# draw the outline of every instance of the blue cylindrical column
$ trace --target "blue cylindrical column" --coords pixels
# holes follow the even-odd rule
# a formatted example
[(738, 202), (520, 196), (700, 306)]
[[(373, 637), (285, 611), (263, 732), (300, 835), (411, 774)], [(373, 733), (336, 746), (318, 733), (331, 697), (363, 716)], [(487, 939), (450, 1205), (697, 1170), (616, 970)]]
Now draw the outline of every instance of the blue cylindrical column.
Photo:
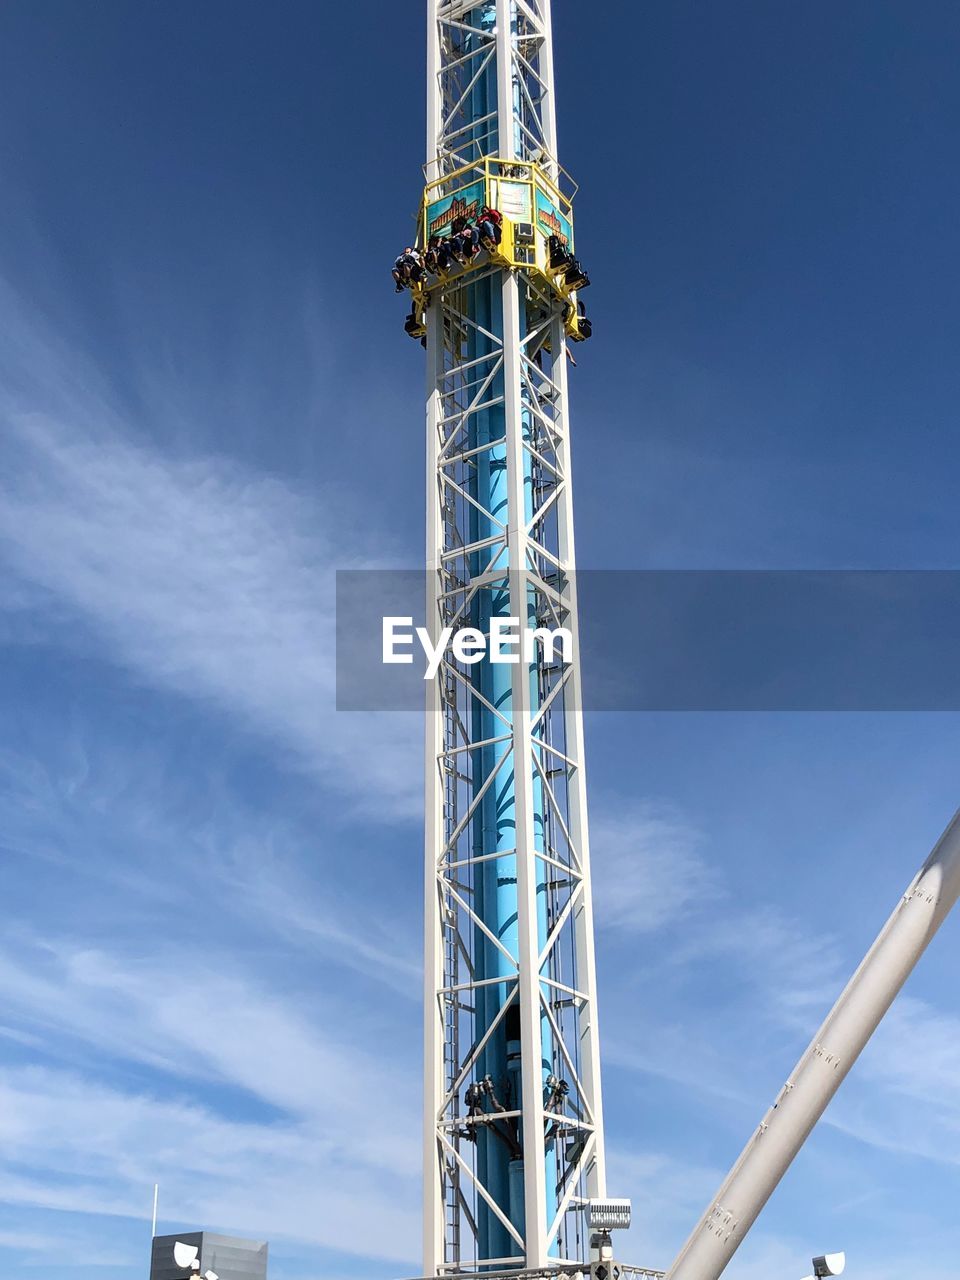
[[(504, 856), (480, 863), (475, 878), (475, 908), (480, 919), (515, 961), (518, 951), (517, 845), (514, 760), (506, 761), (478, 807), (473, 826), (473, 855), (483, 858), (502, 851)], [(500, 532), (483, 511), (508, 524), (507, 458), (502, 366), (487, 397), (502, 403), (470, 415), (468, 449), (478, 449), (470, 492), (483, 510), (471, 509), (471, 537), (479, 542)], [(524, 1175), (520, 1147), (523, 1135), (521, 1123), (506, 1120), (477, 1128), (478, 1173), (495, 1201), (522, 1235), (524, 1228)], [(499, 1102), (510, 1112), (521, 1109), (521, 1050), (518, 1000), (513, 1001), (484, 1050), (478, 1074), (490, 1077)], [(516, 977), (516, 965), (478, 928), (474, 945), (480, 980), (503, 978), (502, 983), (478, 988), (476, 1035), (480, 1039), (499, 1016)], [(525, 325), (521, 310), (521, 333), (505, 335), (500, 272), (467, 286), (467, 311), (479, 327), (502, 341), (522, 341)], [(473, 683), (486, 701), (508, 719), (512, 717), (512, 667), (484, 661), (470, 669)], [(517, 1246), (497, 1217), (482, 1201), (478, 1206), (481, 1256), (497, 1258), (515, 1255)], [(470, 622), (487, 635), (493, 619), (511, 616), (510, 592), (505, 575), (501, 585), (477, 593)], [(481, 121), (497, 111), (498, 67), (493, 59), (470, 95), (475, 120)], [(476, 742), (504, 736), (503, 722), (474, 699), (472, 732)], [(508, 741), (479, 749), (475, 775), (477, 791), (510, 750)], [(499, 358), (498, 343), (472, 327), (467, 340), (467, 359)], [(541, 946), (547, 936), (547, 887), (544, 862), (538, 859), (538, 915)], [(536, 851), (545, 849), (542, 786), (535, 785), (534, 831)], [(498, 152), (498, 143), (488, 137), (489, 124), (477, 124), (476, 156)], [(525, 456), (525, 520), (533, 514), (531, 459)], [(496, 18), (493, 4), (471, 15), (467, 23), (492, 28)], [(476, 553), (470, 567), (472, 576), (483, 573), (491, 552)], [(548, 1206), (556, 1201), (555, 1179), (548, 1178)], [(531, 670), (531, 703), (535, 706), (537, 691), (536, 669)], [(522, 623), (532, 621), (534, 602), (531, 597)], [(504, 553), (495, 566), (506, 575), (507, 559)]]

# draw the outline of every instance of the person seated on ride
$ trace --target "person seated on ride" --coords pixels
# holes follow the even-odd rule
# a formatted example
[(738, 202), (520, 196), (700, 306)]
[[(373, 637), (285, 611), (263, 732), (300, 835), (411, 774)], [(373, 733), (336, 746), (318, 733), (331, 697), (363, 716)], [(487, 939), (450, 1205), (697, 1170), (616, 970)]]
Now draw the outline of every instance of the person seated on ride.
[(481, 242), (488, 251), (494, 251), (496, 247), (502, 241), (502, 216), (499, 211), (489, 206), (485, 206), (480, 212), (479, 230)]
[(392, 273), (396, 287), (396, 292), (401, 293), (404, 288), (410, 287), (421, 280), (424, 274), (421, 256), (415, 248), (409, 246), (397, 257)]
[(480, 233), (477, 227), (473, 223), (468, 223), (462, 234), (465, 250), (469, 260), (475, 257), (480, 251)]
[(424, 265), (429, 274), (436, 275), (448, 272), (452, 259), (450, 248), (445, 238), (435, 235), (430, 238), (424, 257)]
[(439, 270), (444, 273), (448, 273), (454, 261), (451, 241), (449, 237), (438, 237), (439, 243), (437, 251), (437, 259)]
[(452, 228), (453, 234), (450, 241), (452, 254), (463, 265), (468, 265), (479, 251), (480, 236), (475, 226), (465, 218), (458, 218), (454, 223)]

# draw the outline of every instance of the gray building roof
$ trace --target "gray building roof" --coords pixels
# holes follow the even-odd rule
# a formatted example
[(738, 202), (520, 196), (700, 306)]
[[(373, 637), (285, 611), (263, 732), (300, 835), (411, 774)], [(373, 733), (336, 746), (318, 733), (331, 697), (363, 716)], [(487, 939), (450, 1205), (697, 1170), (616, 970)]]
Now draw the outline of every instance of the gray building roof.
[(214, 1271), (220, 1280), (267, 1280), (268, 1244), (201, 1231), (154, 1237), (152, 1250), (150, 1280), (190, 1280), (191, 1273), (175, 1266), (173, 1255), (174, 1246), (177, 1241), (199, 1248), (200, 1278), (208, 1271)]

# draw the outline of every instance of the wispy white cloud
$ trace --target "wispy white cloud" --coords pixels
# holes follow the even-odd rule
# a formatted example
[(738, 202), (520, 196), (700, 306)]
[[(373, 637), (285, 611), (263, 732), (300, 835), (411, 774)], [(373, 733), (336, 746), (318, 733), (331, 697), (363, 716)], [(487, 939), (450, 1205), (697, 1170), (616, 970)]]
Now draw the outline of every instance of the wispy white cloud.
[(223, 458), (177, 461), (104, 432), (91, 440), (52, 420), (35, 417), (6, 420), (12, 455), (0, 508), (0, 536), (5, 560), (18, 578), (39, 585), (80, 618), (141, 681), (206, 701), (298, 755), (366, 812), (416, 812), (419, 795), (410, 745), (416, 741), (412, 717), (335, 714), (333, 569), (349, 565), (349, 554), (330, 537), (299, 496), (278, 480), (253, 478)]
[[(336, 492), (309, 504), (294, 482), (253, 473), (226, 456), (157, 448), (134, 415), (124, 414), (101, 372), (0, 287), (0, 425), (5, 447), (0, 489), (0, 567), (5, 637), (108, 660), (131, 683), (188, 701), (210, 731), (265, 744), (293, 790), (308, 777), (336, 808), (328, 829), (307, 831), (275, 805), (258, 808), (208, 766), (201, 789), (173, 785), (170, 761), (146, 742), (95, 744), (63, 722), (56, 743), (7, 751), (0, 761), (0, 809), (6, 857), (48, 876), (69, 876), (77, 910), (40, 938), (21, 922), (0, 953), (6, 1065), (0, 1067), (0, 1201), (30, 1212), (143, 1217), (146, 1187), (162, 1182), (164, 1216), (397, 1261), (413, 1271), (419, 1220), (419, 1036), (410, 1036), (410, 1062), (391, 1034), (400, 1015), (356, 1004), (351, 968), (407, 996), (416, 989), (418, 957), (405, 930), (360, 904), (338, 831), (416, 816), (420, 803), (418, 718), (335, 714), (333, 569), (363, 563), (363, 526)], [(44, 1234), (9, 1230), (0, 1244), (47, 1261)], [(147, 897), (169, 932), (137, 937)], [(256, 955), (235, 951), (236, 935), (256, 939)], [(231, 947), (221, 917), (238, 922)]]
[(664, 1269), (672, 1260), (684, 1238), (719, 1181), (720, 1171), (686, 1162), (662, 1151), (650, 1150), (645, 1143), (636, 1151), (627, 1148), (621, 1143), (607, 1147), (608, 1182), (613, 1194), (628, 1196), (632, 1202), (632, 1225), (629, 1231), (617, 1236), (618, 1255), (624, 1262), (653, 1269)]
[[(737, 1057), (729, 1056), (726, 1048), (747, 1035), (754, 1046), (777, 1047), (813, 1030), (839, 990), (839, 951), (830, 938), (812, 936), (780, 908), (733, 893), (721, 868), (712, 861), (706, 835), (681, 811), (662, 802), (627, 800), (615, 804), (608, 795), (595, 807), (591, 842), (597, 877), (598, 919), (615, 932), (611, 946), (618, 957), (630, 956), (629, 966), (618, 963), (604, 994), (604, 1049), (607, 1062), (690, 1087), (747, 1110), (751, 1099), (750, 1081)], [(671, 993), (662, 1001), (637, 999), (638, 992), (652, 987), (659, 993)], [(669, 934), (669, 946), (664, 948), (658, 934)]]
[(756, 1002), (755, 1012), (759, 1017), (772, 1018), (785, 1030), (815, 1030), (817, 1014), (824, 1015), (839, 992), (842, 979), (842, 953), (835, 938), (811, 933), (783, 907), (762, 902), (741, 902), (737, 907), (713, 913), (709, 921), (679, 938), (671, 953), (670, 964), (679, 967), (723, 962), (729, 989)]
[(662, 801), (612, 798), (602, 795), (594, 806), (591, 827), (592, 858), (596, 869), (595, 893), (602, 925), (634, 940), (672, 927), (670, 950), (658, 959), (675, 972), (722, 959), (732, 977), (760, 993), (775, 990), (778, 1015), (809, 1019), (809, 1009), (820, 1007), (836, 993), (835, 983), (839, 965), (838, 949), (833, 939), (812, 935), (780, 907), (758, 901), (744, 901), (733, 894), (720, 867), (710, 860), (705, 834), (680, 810)]
[(595, 894), (605, 927), (627, 930), (635, 934), (657, 931), (683, 916), (719, 891), (718, 878), (701, 855), (702, 835), (674, 809), (662, 803), (626, 801), (606, 795), (595, 805), (591, 828), (591, 856), (597, 870)]
[[(203, 1106), (159, 1100), (148, 1095), (95, 1086), (68, 1072), (5, 1072), (0, 1088), (4, 1156), (0, 1166), (0, 1198), (10, 1204), (64, 1211), (143, 1218), (147, 1189), (155, 1179), (164, 1187), (164, 1215), (168, 1220), (214, 1222), (247, 1234), (321, 1245), (366, 1257), (391, 1258), (408, 1263), (416, 1254), (419, 1176), (362, 1165), (350, 1151), (334, 1148), (321, 1125), (284, 1125), (224, 1120)], [(376, 1234), (364, 1228), (372, 1219), (379, 1225)]]
[[(409, 1000), (419, 1000), (421, 967), (419, 932), (411, 919), (393, 919), (389, 899), (371, 903), (344, 872), (345, 824), (332, 822), (324, 832), (285, 813), (282, 801), (267, 810), (255, 805), (228, 780), (208, 772), (199, 797), (170, 774), (168, 760), (150, 741), (123, 746), (61, 731), (56, 742), (42, 741), (42, 754), (0, 752), (0, 848), (24, 864), (34, 861), (62, 869), (77, 887), (65, 920), (57, 920), (74, 938), (95, 939), (109, 903), (115, 916), (114, 935), (124, 940), (135, 930), (125, 924), (134, 903), (140, 919), (179, 921), (185, 929), (201, 929), (214, 946), (243, 929), (249, 941), (257, 940), (271, 954), (302, 965), (307, 954), (331, 976), (355, 971)], [(116, 916), (121, 900), (127, 909)]]
[[(925, 1001), (904, 993), (895, 1003), (878, 1030), (865, 1060), (865, 1067), (871, 1078), (891, 1089), (919, 1101), (940, 1102), (955, 1109), (960, 1121), (960, 1015), (936, 1009)], [(923, 1053), (916, 1052), (917, 1044), (922, 1044)]]
[(0, 1246), (22, 1250), (26, 1252), (41, 1253), (48, 1253), (53, 1243), (49, 1237), (31, 1233), (0, 1230)]
[[(890, 1217), (888, 1198), (872, 1183), (867, 1192), (841, 1202), (837, 1197), (849, 1184), (843, 1180), (856, 1177), (858, 1187), (865, 1185), (860, 1164), (852, 1163), (842, 1170), (819, 1167), (803, 1193), (793, 1189), (792, 1212), (773, 1223), (765, 1213), (743, 1243), (723, 1275), (731, 1280), (768, 1280), (772, 1277), (798, 1278), (810, 1272), (812, 1253), (850, 1244), (851, 1234), (856, 1242), (849, 1258), (851, 1271), (874, 1280), (893, 1280), (920, 1272), (944, 1280), (955, 1273), (924, 1258), (924, 1241), (940, 1227), (940, 1236), (953, 1231), (953, 1224), (938, 1224), (932, 1215), (916, 1215), (900, 1223), (903, 1232), (891, 1250), (885, 1242), (869, 1242), (869, 1214), (859, 1220), (855, 1210), (867, 1199), (874, 1201), (872, 1212)], [(720, 1183), (725, 1169), (688, 1162), (639, 1138), (635, 1150), (624, 1146), (622, 1135), (617, 1145), (608, 1146), (608, 1181), (613, 1193), (630, 1196), (633, 1204), (633, 1225), (628, 1232), (617, 1234), (617, 1253), (623, 1262), (654, 1268), (668, 1267)], [(796, 1206), (808, 1204), (808, 1216), (796, 1218)], [(866, 1225), (865, 1239), (859, 1232), (860, 1220)]]
[[(632, 1229), (617, 1235), (617, 1254), (623, 1262), (664, 1270), (674, 1259), (721, 1180), (724, 1170), (694, 1163), (643, 1144), (634, 1151), (618, 1145), (608, 1149), (608, 1182), (616, 1191), (632, 1198)], [(797, 1280), (809, 1268), (810, 1256), (798, 1234), (782, 1235), (765, 1229), (762, 1223), (750, 1234), (724, 1274), (732, 1280), (768, 1280), (773, 1277)]]
[(362, 1051), (353, 1062), (346, 1038), (360, 1025), (348, 1016), (349, 999), (333, 991), (295, 1002), (195, 940), (184, 938), (182, 947), (142, 962), (131, 954), (72, 947), (22, 935), (15, 947), (0, 950), (0, 986), (8, 1016), (36, 1036), (70, 1034), (76, 1041), (108, 1052), (113, 1060), (141, 1062), (185, 1079), (221, 1080), (245, 1089), (275, 1107), (311, 1110), (321, 1106), (313, 1081), (336, 1077), (345, 1068), (335, 1126), (345, 1125), (365, 1110), (378, 1070)]
[[(166, 964), (145, 964), (100, 952), (51, 952), (42, 963), (36, 949), (21, 957), (5, 956), (0, 967), (2, 999), (49, 1047), (86, 1046), (116, 1064), (98, 1084), (68, 1068), (8, 1067), (0, 1071), (0, 1198), (10, 1203), (80, 1212), (143, 1216), (144, 1186), (163, 1183), (167, 1217), (213, 1223), (363, 1254), (409, 1260), (414, 1256), (419, 1189), (418, 1100), (414, 1063), (398, 1078), (396, 1045), (387, 1059), (350, 1045), (342, 1001), (314, 999), (308, 1012), (284, 993), (226, 973), (224, 957), (202, 958), (186, 947), (170, 954)], [(202, 1100), (211, 1088), (245, 1092), (264, 1116), (242, 1119), (249, 1106), (232, 1106), (230, 1116)], [(136, 1084), (138, 1063), (177, 1082), (149, 1088)], [(385, 1228), (375, 1239), (360, 1228), (370, 1215)]]
[[(103, 1234), (91, 1224), (84, 1228), (73, 1215), (59, 1215), (56, 1224), (49, 1223), (49, 1231), (0, 1228), (0, 1250), (13, 1251), (22, 1259), (23, 1274), (36, 1276), (38, 1268), (44, 1268), (45, 1274), (61, 1274), (65, 1268), (78, 1265), (90, 1268), (102, 1268), (104, 1274), (109, 1274), (108, 1268), (126, 1266), (132, 1269), (142, 1266), (142, 1255), (117, 1249), (116, 1232)], [(15, 1211), (22, 1211), (23, 1207), (18, 1204)]]
[(867, 1047), (851, 1081), (828, 1112), (827, 1121), (832, 1126), (872, 1146), (949, 1165), (960, 1166), (960, 1016), (935, 1008), (925, 1001), (906, 994), (899, 996)]
[[(731, 1122), (741, 1115), (744, 1139), (769, 1102), (771, 1079), (784, 1079), (849, 979), (855, 962), (840, 938), (812, 930), (785, 907), (732, 894), (720, 869), (710, 863), (698, 832), (681, 814), (632, 803), (621, 818), (596, 822), (602, 919), (638, 942), (658, 928), (673, 926), (667, 952), (650, 946), (633, 965), (646, 986), (671, 992), (666, 1001), (638, 1001), (628, 974), (619, 971), (605, 993), (605, 1058), (616, 1067), (659, 1077), (725, 1103)], [(944, 1134), (960, 1134), (960, 1018), (907, 995), (900, 995), (823, 1122), (873, 1147), (955, 1164), (960, 1161)], [(742, 1044), (751, 1045), (750, 1063), (744, 1064)]]
[(6, 340), (0, 360), (0, 428), (5, 442), (0, 488), (0, 567), (6, 566), (6, 622), (20, 638), (38, 613), (47, 615), (58, 643), (98, 643), (138, 680), (191, 698), (225, 713), (301, 761), (369, 816), (415, 815), (420, 803), (417, 718), (396, 713), (380, 716), (335, 713), (334, 570), (366, 564), (369, 512), (354, 513), (334, 491), (310, 503), (290, 482), (250, 472), (226, 456), (161, 453), (118, 405), (97, 369), (35, 317), (0, 282), (0, 323)]

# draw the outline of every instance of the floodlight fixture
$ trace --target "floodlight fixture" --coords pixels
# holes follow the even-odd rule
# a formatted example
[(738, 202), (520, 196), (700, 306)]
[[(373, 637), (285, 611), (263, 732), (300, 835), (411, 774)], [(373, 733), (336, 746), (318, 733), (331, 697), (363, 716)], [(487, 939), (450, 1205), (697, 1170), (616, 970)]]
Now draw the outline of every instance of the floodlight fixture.
[(838, 1276), (843, 1273), (846, 1260), (844, 1251), (818, 1256), (813, 1259), (814, 1277), (818, 1280), (823, 1280), (827, 1277)]
[(632, 1205), (630, 1199), (619, 1199), (603, 1198), (601, 1199), (591, 1199), (588, 1203), (587, 1214), (588, 1226), (590, 1230), (607, 1231), (618, 1229), (628, 1229), (631, 1224)]
[(184, 1270), (190, 1269), (199, 1271), (199, 1263), (198, 1259), (199, 1251), (198, 1247), (178, 1241), (174, 1245), (173, 1252), (174, 1262), (177, 1267)]

